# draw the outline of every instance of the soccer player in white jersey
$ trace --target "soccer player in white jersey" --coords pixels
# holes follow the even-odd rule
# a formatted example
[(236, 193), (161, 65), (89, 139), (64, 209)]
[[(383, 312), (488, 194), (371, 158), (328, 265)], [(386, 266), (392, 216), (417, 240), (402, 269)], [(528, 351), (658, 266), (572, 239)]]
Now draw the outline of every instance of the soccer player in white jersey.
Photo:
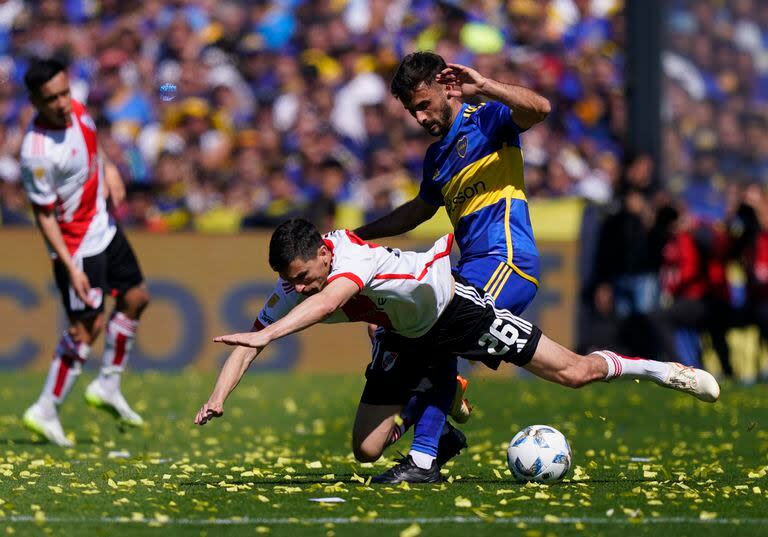
[[(523, 367), (543, 379), (576, 388), (592, 382), (618, 379), (648, 379), (662, 386), (682, 391), (708, 402), (717, 401), (721, 389), (710, 373), (673, 363), (626, 357), (607, 350), (580, 356), (546, 337), (536, 326), (496, 306), (491, 296), (451, 272), (449, 256), (453, 235), (442, 236), (427, 253), (401, 251), (364, 242), (351, 232), (341, 230), (322, 235), (306, 220), (294, 219), (281, 224), (274, 232), (269, 247), (269, 264), (281, 277), (254, 325), (255, 331), (216, 337), (215, 341), (237, 346), (224, 364), (211, 395), (194, 418), (199, 426), (223, 414), (223, 404), (253, 360), (270, 342), (320, 322), (370, 322), (386, 328), (374, 343), (372, 360), (366, 372), (367, 381), (357, 413), (353, 433), (353, 452), (359, 461), (375, 461), (386, 446), (400, 411), (409, 398), (400, 396), (400, 404), (381, 404), (371, 396), (386, 389), (415, 390), (431, 377), (430, 357), (457, 356), (486, 363), (494, 368), (501, 360)], [(402, 461), (372, 481), (382, 483), (441, 481), (439, 466), (435, 460), (428, 469), (420, 468), (414, 459), (419, 453), (412, 450)]]
[(139, 426), (144, 421), (127, 403), (120, 390), (120, 377), (126, 366), (141, 314), (149, 302), (149, 295), (136, 257), (130, 245), (107, 211), (106, 197), (110, 196), (114, 203), (119, 203), (124, 192), (117, 169), (110, 163), (105, 163), (99, 152), (95, 125), (82, 104), (72, 99), (65, 67), (55, 60), (35, 60), (24, 75), (29, 97), (37, 112), (37, 116), (25, 135), (21, 150), (22, 177), (24, 186), (34, 210), (35, 219), (53, 260), (53, 272), (70, 325), (60, 337), (43, 389), (37, 401), (25, 411), (23, 422), (27, 427), (60, 446), (71, 446), (72, 442), (64, 433), (58, 415), (58, 407), (64, 401), (90, 352), (90, 348), (104, 327), (104, 298), (111, 293), (116, 297), (116, 305), (106, 324), (106, 339), (100, 374), (86, 389), (86, 401), (92, 406), (105, 409), (128, 425)]

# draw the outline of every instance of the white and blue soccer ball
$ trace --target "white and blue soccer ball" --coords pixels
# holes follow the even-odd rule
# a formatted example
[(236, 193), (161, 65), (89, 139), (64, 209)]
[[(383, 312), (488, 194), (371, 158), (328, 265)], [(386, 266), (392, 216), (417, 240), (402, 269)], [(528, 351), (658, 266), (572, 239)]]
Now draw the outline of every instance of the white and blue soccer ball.
[(572, 453), (568, 442), (563, 434), (553, 427), (546, 425), (533, 425), (524, 428), (515, 435), (510, 442), (507, 452), (508, 467), (517, 480), (526, 482), (531, 481), (545, 483), (552, 483), (561, 480), (569, 470), (572, 459)]

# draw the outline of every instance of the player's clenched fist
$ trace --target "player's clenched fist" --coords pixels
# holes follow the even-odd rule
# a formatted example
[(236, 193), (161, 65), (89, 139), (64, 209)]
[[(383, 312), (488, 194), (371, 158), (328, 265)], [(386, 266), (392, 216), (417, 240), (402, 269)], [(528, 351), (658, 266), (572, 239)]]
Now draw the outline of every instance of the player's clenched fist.
[(194, 420), (195, 424), (199, 425), (203, 425), (214, 418), (223, 416), (223, 405), (216, 403), (205, 403), (198, 412)]

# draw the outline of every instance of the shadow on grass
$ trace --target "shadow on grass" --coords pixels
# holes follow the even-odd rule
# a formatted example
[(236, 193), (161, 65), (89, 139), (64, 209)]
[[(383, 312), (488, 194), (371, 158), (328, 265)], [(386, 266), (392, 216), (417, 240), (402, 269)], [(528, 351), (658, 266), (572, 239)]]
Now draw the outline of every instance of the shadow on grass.
[[(352, 481), (353, 474), (349, 473), (342, 474), (336, 473), (333, 479), (324, 478), (318, 475), (301, 476), (290, 479), (286, 479), (281, 477), (271, 478), (260, 478), (256, 477), (248, 479), (224, 480), (231, 485), (239, 485), (251, 483), (258, 485), (284, 485), (289, 486), (293, 485), (316, 484), (326, 484), (331, 485), (340, 481), (347, 483), (359, 483), (359, 481)], [(209, 480), (203, 480), (180, 482), (179, 486), (192, 488), (197, 487), (204, 487), (208, 485), (218, 485), (223, 479), (213, 479)], [(366, 479), (366, 476), (360, 476)]]
[[(336, 474), (332, 480), (318, 476), (305, 476), (286, 479), (281, 477), (271, 478), (260, 478), (225, 480), (228, 485), (241, 485), (250, 483), (256, 485), (276, 485), (293, 486), (311, 484), (321, 484), (332, 485), (338, 482), (353, 484), (363, 484), (352, 478), (354, 474)], [(453, 482), (455, 486), (463, 483), (489, 485), (500, 485), (516, 487), (520, 487), (521, 493), (524, 489), (524, 484), (509, 480), (502, 480), (492, 477), (470, 477), (462, 476), (462, 478)], [(627, 483), (639, 484), (645, 482), (657, 481), (652, 479), (637, 478), (639, 479), (594, 479), (581, 481), (577, 483), (591, 483), (599, 485)], [(219, 478), (215, 479), (181, 482), (179, 486), (187, 488), (204, 487), (208, 485), (217, 485), (224, 479)], [(554, 487), (577, 484), (575, 482), (562, 482), (549, 485)], [(429, 483), (417, 484), (411, 483), (411, 485), (422, 485), (435, 486), (435, 483)], [(375, 474), (359, 476), (366, 480)], [(450, 485), (446, 480), (445, 484)]]
[[(26, 437), (20, 438), (21, 437), (13, 438), (4, 438), (0, 437), (0, 445), (10, 446), (14, 445), (29, 446), (44, 446), (59, 447), (45, 439), (41, 438)], [(74, 446), (81, 445), (93, 445), (94, 441), (90, 439), (84, 439), (82, 440), (77, 440)]]

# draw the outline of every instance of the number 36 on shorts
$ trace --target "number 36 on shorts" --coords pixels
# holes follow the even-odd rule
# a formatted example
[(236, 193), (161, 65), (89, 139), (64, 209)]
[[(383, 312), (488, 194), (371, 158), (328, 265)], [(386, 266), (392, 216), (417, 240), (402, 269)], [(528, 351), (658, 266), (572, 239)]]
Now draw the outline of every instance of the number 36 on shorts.
[[(505, 354), (510, 351), (510, 346), (514, 345), (520, 335), (518, 329), (509, 323), (497, 318), (493, 322), (489, 329), (489, 332), (484, 334), (479, 338), (478, 343), (479, 347), (486, 347), (487, 352), (492, 355)], [(503, 347), (499, 348), (502, 343)]]

